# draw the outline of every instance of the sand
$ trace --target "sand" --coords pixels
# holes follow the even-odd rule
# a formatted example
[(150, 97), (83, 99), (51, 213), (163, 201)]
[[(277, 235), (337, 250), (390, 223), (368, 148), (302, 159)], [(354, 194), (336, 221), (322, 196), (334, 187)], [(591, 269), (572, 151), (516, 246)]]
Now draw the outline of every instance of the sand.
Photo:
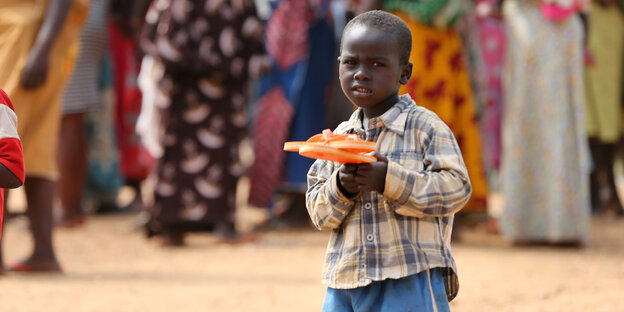
[[(155, 240), (147, 240), (135, 226), (135, 214), (106, 216), (91, 215), (83, 228), (55, 230), (54, 241), (64, 270), (64, 274), (28, 274), (8, 273), (0, 278), (0, 311), (64, 312), (69, 311), (152, 311), (320, 311), (325, 291), (320, 282), (323, 256), (328, 234), (308, 227), (296, 229), (265, 232), (256, 242), (235, 246), (218, 244), (210, 234), (192, 234), (185, 248), (163, 248)], [(560, 249), (545, 247), (514, 248), (499, 236), (465, 230), (462, 242), (453, 243), (453, 251), (458, 265), (461, 287), (458, 297), (450, 304), (453, 311), (624, 311), (624, 219), (604, 217), (594, 219), (592, 245), (583, 249)], [(6, 262), (10, 264), (26, 256), (31, 248), (27, 223), (22, 216), (8, 222), (3, 245)]]

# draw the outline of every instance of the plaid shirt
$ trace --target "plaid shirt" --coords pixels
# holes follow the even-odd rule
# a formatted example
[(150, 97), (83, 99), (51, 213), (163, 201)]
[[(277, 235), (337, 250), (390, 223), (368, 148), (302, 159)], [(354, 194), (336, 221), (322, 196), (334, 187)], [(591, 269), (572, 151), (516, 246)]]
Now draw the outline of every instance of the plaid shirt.
[(449, 301), (457, 295), (458, 285), (455, 263), (451, 254), (450, 239), (454, 215), (469, 199), (471, 192), (471, 184), (457, 143), (450, 129), (432, 112), (416, 105), (409, 95), (402, 95), (397, 103), (381, 116), (371, 119), (365, 129), (362, 123), (362, 109), (355, 110), (349, 120), (338, 125), (335, 133), (355, 133), (367, 141), (377, 141), (376, 150), (388, 158), (388, 164), (384, 193), (364, 192), (349, 200), (337, 187), (339, 163), (318, 159), (308, 171), (308, 189), (306, 195), (306, 204), (313, 223), (319, 230), (332, 230), (326, 253), (323, 271), (323, 283), (332, 288), (347, 289), (360, 287), (389, 278), (396, 279), (416, 274), (428, 269), (437, 268), (442, 269)]

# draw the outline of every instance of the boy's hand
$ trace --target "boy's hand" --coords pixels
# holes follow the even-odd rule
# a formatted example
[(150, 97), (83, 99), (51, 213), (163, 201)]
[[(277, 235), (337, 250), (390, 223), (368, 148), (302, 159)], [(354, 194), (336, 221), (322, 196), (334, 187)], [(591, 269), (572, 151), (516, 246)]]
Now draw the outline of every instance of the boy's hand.
[(340, 190), (349, 198), (353, 197), (359, 192), (358, 185), (356, 182), (356, 178), (357, 164), (343, 164), (340, 168), (338, 173), (339, 183), (338, 185)]
[(388, 161), (386, 157), (377, 152), (373, 152), (366, 155), (371, 155), (377, 157), (377, 162), (359, 164), (357, 168), (355, 180), (358, 185), (358, 191), (375, 191), (380, 193), (384, 192)]

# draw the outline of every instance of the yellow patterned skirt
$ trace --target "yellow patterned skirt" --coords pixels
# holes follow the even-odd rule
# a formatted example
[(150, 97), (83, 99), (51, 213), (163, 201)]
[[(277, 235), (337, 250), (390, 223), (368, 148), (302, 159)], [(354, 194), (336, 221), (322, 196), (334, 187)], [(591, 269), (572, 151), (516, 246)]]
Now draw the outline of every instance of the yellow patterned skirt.
[(73, 69), (73, 64), (77, 54), (79, 32), (88, 12), (88, 5), (82, 0), (73, 1), (72, 7), (50, 53), (49, 57), (46, 83), (34, 90), (23, 89), (20, 84), (21, 74), (37, 35), (47, 8), (47, 1), (37, 0), (7, 0), (0, 2), (0, 66), (0, 85), (12, 99), (18, 119), (18, 133), (23, 144), (26, 175), (52, 179), (57, 178), (56, 153), (60, 123), (60, 107), (63, 88)]
[(423, 26), (412, 20), (405, 14), (393, 12), (407, 23), (412, 33), (412, 49), (410, 60), (413, 64), (413, 71), (412, 76), (408, 84), (401, 87), (400, 93), (409, 93), (419, 106), (422, 106), (436, 113), (452, 130), (459, 144), (471, 181), (473, 189), (472, 196), (462, 212), (486, 212), (486, 200), (488, 193), (487, 179), (482, 161), (481, 140), (473, 100), (473, 96), (468, 73), (463, 54), (462, 45), (459, 35), (455, 31), (448, 29), (437, 29)]

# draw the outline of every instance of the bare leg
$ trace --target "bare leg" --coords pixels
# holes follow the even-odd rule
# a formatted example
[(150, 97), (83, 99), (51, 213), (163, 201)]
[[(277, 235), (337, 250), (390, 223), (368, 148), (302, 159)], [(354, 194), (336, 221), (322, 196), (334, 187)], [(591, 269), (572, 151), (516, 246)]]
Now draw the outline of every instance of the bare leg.
[(30, 222), (30, 227), (34, 244), (33, 251), (30, 257), (24, 261), (11, 267), (13, 271), (60, 271), (60, 267), (55, 255), (53, 248), (52, 236), (53, 224), (53, 204), (55, 185), (54, 181), (41, 178), (27, 177), (24, 185), (25, 189), (28, 206), (26, 214)]
[(592, 156), (593, 166), (592, 170), (590, 174), (590, 183), (591, 205), (591, 209), (593, 214), (599, 215), (603, 213), (603, 209), (601, 201), (600, 196), (601, 185), (599, 177), (601, 170), (602, 172), (603, 165), (601, 164), (602, 152), (601, 144), (596, 139), (590, 138), (589, 143), (590, 149)]
[(607, 204), (612, 209), (618, 214), (620, 215), (624, 214), (624, 208), (622, 207), (622, 203), (619, 197), (617, 190), (615, 178), (614, 168), (616, 148), (615, 144), (605, 144), (605, 166), (607, 166), (607, 176), (606, 178), (608, 186), (609, 192), (609, 200)]
[(4, 197), (5, 201), (4, 203), (3, 218), (3, 223), (1, 229), (0, 246), (0, 275), (4, 273), (5, 269), (4, 266), (2, 250), (2, 243), (4, 236), (5, 229), (4, 225), (6, 225), (8, 216), (8, 211), (6, 203), (8, 199), (8, 190), (4, 189)]
[(84, 220), (82, 208), (82, 199), (85, 185), (87, 156), (86, 139), (84, 127), (85, 113), (65, 115), (62, 119), (58, 153), (58, 162), (60, 174), (58, 192), (62, 206), (62, 215), (58, 225), (71, 227), (82, 224)]

